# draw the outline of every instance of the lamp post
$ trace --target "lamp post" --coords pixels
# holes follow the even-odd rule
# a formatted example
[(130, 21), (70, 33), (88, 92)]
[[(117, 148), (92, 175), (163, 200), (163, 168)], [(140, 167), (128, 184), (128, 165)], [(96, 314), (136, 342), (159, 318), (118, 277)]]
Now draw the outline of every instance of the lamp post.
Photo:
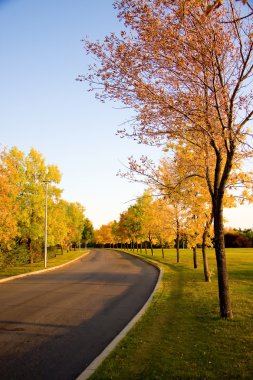
[(50, 181), (43, 181), (43, 182), (45, 185), (45, 214), (44, 235), (44, 268), (48, 267), (47, 266), (47, 209), (48, 203), (47, 205), (48, 191), (48, 185)]

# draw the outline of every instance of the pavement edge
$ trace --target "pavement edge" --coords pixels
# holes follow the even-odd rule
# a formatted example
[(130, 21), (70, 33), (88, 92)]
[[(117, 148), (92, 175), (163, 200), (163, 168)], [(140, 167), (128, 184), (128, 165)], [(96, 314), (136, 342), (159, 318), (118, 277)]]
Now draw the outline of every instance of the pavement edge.
[(133, 256), (142, 261), (158, 269), (159, 273), (158, 279), (156, 284), (151, 294), (146, 302), (140, 310), (128, 323), (124, 328), (111, 342), (86, 368), (75, 380), (87, 380), (95, 371), (106, 358), (115, 348), (118, 344), (127, 334), (138, 321), (144, 314), (149, 306), (154, 296), (160, 285), (163, 273), (162, 269), (159, 266), (136, 255), (132, 255), (132, 254), (125, 251), (117, 250), (117, 252), (123, 252), (131, 256)]
[(29, 272), (13, 276), (0, 279), (0, 283), (2, 283), (14, 280), (20, 278), (34, 275), (50, 271), (56, 270), (72, 263), (73, 263), (78, 260), (89, 254), (92, 251), (90, 250), (87, 252), (86, 252), (82, 255), (68, 262), (61, 264), (57, 266), (40, 270), (31, 272)]

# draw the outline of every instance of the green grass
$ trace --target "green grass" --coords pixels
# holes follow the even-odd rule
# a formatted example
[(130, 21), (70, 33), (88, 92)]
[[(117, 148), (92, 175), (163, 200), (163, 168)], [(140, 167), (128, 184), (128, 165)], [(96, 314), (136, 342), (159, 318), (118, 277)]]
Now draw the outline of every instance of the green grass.
[(92, 380), (105, 380), (109, 379), (132, 380), (138, 379), (142, 380), (199, 379), (253, 379), (253, 249), (227, 249), (227, 259), (234, 319), (230, 321), (219, 319), (219, 306), (217, 294), (217, 279), (215, 259), (213, 249), (208, 252), (210, 270), (214, 272), (211, 283), (205, 283), (200, 252), (198, 252), (199, 269), (193, 269), (192, 256), (190, 250), (181, 250), (181, 264), (176, 264), (175, 250), (166, 250), (164, 261), (160, 250), (156, 250), (153, 258), (148, 254), (142, 253), (142, 257), (150, 259), (161, 267), (164, 272), (163, 280), (147, 312), (92, 376)]
[[(1, 279), (21, 274), (25, 273), (32, 272), (44, 269), (44, 261), (41, 261), (36, 263), (10, 267), (5, 268), (1, 268), (0, 273), (0, 279)], [(56, 254), (56, 257), (52, 258), (48, 258), (47, 263), (47, 268), (55, 267), (73, 260), (81, 256), (86, 252), (88, 252), (89, 251), (84, 249), (78, 250), (78, 248), (75, 252), (74, 250), (67, 252), (66, 251), (62, 254)]]

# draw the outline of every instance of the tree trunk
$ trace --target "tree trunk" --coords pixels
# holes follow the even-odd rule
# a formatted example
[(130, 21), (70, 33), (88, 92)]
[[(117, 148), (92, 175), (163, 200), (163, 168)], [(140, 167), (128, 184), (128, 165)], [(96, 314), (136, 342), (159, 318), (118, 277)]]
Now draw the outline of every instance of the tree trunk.
[(32, 247), (32, 241), (29, 237), (27, 243), (28, 246), (28, 248), (30, 255), (30, 262), (32, 265), (34, 261)]
[(221, 194), (213, 203), (214, 226), (215, 244), (215, 249), (217, 266), (218, 276), (219, 299), (220, 307), (220, 315), (222, 318), (231, 319), (233, 318), (233, 316), (230, 299), (229, 291), (228, 276), (226, 264), (225, 245), (224, 236), (223, 215), (222, 198)]
[(177, 259), (177, 263), (181, 262), (180, 261), (179, 243), (180, 241), (179, 226), (179, 222), (177, 219), (176, 223), (177, 223), (176, 242), (176, 247)]
[(152, 240), (150, 232), (149, 234), (149, 239), (151, 251), (151, 255), (153, 256), (154, 254)]
[(162, 257), (164, 260), (165, 255), (164, 257), (164, 251), (163, 244), (161, 245), (162, 253)]
[(197, 269), (198, 268), (197, 259), (197, 251), (196, 246), (192, 248), (193, 252), (193, 257), (194, 269)]
[(140, 252), (142, 255), (142, 241), (140, 244)]
[(211, 281), (209, 269), (208, 261), (207, 257), (206, 248), (207, 247), (206, 242), (208, 234), (208, 230), (211, 223), (206, 223), (203, 235), (202, 236), (202, 253), (203, 261), (204, 277), (206, 282), (210, 282)]
[(145, 240), (145, 253), (147, 256), (147, 244)]

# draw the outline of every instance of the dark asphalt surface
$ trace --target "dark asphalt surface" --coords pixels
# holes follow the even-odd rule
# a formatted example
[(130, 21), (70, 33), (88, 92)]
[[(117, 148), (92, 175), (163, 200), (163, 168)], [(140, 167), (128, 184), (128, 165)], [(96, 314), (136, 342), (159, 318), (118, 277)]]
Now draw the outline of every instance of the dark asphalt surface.
[(110, 342), (124, 327), (140, 309), (149, 297), (156, 283), (158, 276), (158, 270), (136, 258), (120, 252), (104, 250), (94, 250), (89, 255), (61, 269), (0, 284), (0, 380), (11, 379), (41, 379), (45, 380), (56, 379), (75, 379)]

